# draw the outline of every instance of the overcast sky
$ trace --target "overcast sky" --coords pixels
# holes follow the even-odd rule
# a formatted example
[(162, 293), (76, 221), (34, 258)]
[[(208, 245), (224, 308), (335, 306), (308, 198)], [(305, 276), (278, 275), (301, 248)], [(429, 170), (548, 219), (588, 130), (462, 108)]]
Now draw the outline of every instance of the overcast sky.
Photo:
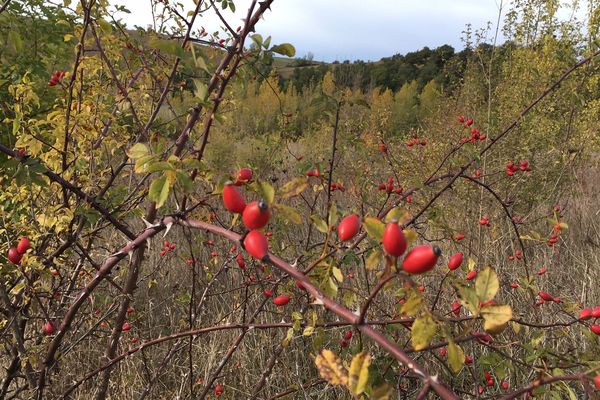
[[(492, 38), (499, 11), (500, 0), (286, 0), (275, 0), (271, 9), (257, 25), (257, 32), (272, 37), (272, 43), (290, 42), (295, 46), (299, 57), (311, 52), (316, 60), (332, 61), (337, 60), (376, 60), (399, 53), (404, 53), (428, 46), (432, 48), (448, 43), (457, 49), (462, 49), (464, 45), (461, 40), (467, 24), (471, 24), (474, 29), (486, 28), (488, 21), (493, 23)], [(152, 21), (150, 0), (111, 0), (111, 4), (124, 4), (133, 12), (124, 18), (129, 26), (137, 25), (145, 27)], [(241, 19), (245, 16), (250, 0), (236, 0), (236, 15), (226, 11), (225, 15), (234, 28), (242, 24)], [(198, 26), (206, 26), (209, 33), (219, 28), (218, 19), (212, 14), (199, 20)], [(193, 0), (180, 0), (190, 11), (194, 6)], [(508, 1), (504, 0), (503, 15), (506, 11)]]

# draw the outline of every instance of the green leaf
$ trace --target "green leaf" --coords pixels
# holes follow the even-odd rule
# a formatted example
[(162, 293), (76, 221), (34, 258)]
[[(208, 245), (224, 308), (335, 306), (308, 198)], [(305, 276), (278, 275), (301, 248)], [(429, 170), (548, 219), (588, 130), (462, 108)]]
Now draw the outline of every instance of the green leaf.
[(176, 170), (177, 181), (179, 184), (183, 189), (185, 193), (190, 193), (193, 189), (193, 182), (190, 177), (188, 173), (184, 172), (185, 171), (178, 170), (177, 172)]
[(127, 151), (127, 155), (132, 159), (135, 160), (142, 157), (150, 154), (150, 150), (149, 149), (145, 144), (142, 143), (138, 143), (133, 146)]
[(208, 95), (208, 88), (206, 84), (199, 79), (194, 79), (193, 81), (195, 88), (194, 92), (195, 96), (201, 100), (201, 101), (205, 101), (207, 99)]
[(489, 331), (493, 331), (501, 328), (511, 320), (513, 315), (511, 307), (508, 305), (491, 305), (481, 308), (481, 314), (484, 319), (484, 330)]
[(276, 45), (271, 48), (271, 51), (288, 57), (294, 57), (296, 53), (295, 47), (292, 44), (288, 43), (284, 43), (282, 44)]
[(328, 229), (327, 225), (325, 222), (320, 216), (316, 215), (311, 215), (310, 219), (318, 230), (323, 233), (327, 235)]
[(155, 179), (150, 186), (149, 193), (149, 200), (155, 202), (158, 209), (163, 206), (169, 195), (170, 187), (165, 174), (159, 178)]
[(308, 180), (303, 177), (298, 177), (286, 183), (283, 187), (279, 189), (279, 196), (285, 199), (293, 197), (298, 195), (308, 187)]
[(300, 214), (294, 208), (281, 204), (275, 204), (274, 207), (278, 211), (277, 215), (282, 217), (286, 220), (291, 222), (295, 224), (302, 224), (302, 218)]
[(274, 200), (275, 192), (273, 186), (268, 183), (264, 181), (259, 181), (258, 184), (258, 190), (261, 197), (270, 207)]
[(156, 157), (152, 155), (145, 155), (136, 159), (135, 165), (134, 168), (134, 172), (139, 173), (145, 172), (146, 167), (146, 163), (147, 164), (156, 159)]
[(497, 293), (499, 289), (499, 281), (496, 273), (491, 267), (486, 267), (483, 271), (478, 272), (475, 283), (475, 288), (477, 296), (480, 302), (485, 302), (493, 299)]
[(455, 374), (459, 372), (464, 364), (465, 360), (465, 355), (461, 347), (452, 341), (450, 341), (448, 345), (448, 362), (451, 369)]
[(333, 202), (330, 207), (329, 212), (328, 225), (330, 228), (336, 225), (338, 218), (337, 206), (335, 202)]
[(474, 288), (469, 287), (462, 284), (457, 285), (459, 298), (462, 305), (466, 308), (474, 315), (479, 315), (479, 299)]
[(151, 173), (161, 171), (170, 171), (175, 170), (174, 166), (170, 163), (165, 161), (160, 161), (147, 165), (144, 171), (144, 172), (149, 173)]
[(351, 362), (349, 372), (348, 387), (353, 395), (358, 396), (364, 392), (369, 376), (369, 367), (371, 364), (371, 358), (368, 354), (361, 352), (354, 356)]
[(431, 342), (435, 334), (437, 329), (437, 325), (433, 319), (430, 314), (425, 314), (415, 320), (412, 326), (411, 334), (411, 338), (413, 347), (416, 351), (421, 350), (427, 347)]
[(378, 219), (373, 217), (365, 217), (363, 224), (368, 235), (372, 238), (379, 242), (382, 240), (385, 227), (384, 223)]

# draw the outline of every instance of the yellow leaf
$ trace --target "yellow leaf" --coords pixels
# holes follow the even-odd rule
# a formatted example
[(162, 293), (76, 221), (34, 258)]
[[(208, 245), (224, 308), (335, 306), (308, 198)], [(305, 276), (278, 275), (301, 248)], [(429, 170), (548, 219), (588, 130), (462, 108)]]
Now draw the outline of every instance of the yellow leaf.
[(313, 333), (315, 329), (315, 327), (311, 326), (309, 326), (305, 328), (303, 332), (303, 336), (311, 336)]
[(483, 307), (480, 312), (484, 320), (484, 328), (486, 331), (491, 330), (491, 331), (496, 330), (500, 328), (512, 319), (512, 310), (510, 306), (506, 305), (488, 305), (490, 306)]
[(489, 267), (487, 267), (478, 273), (475, 283), (475, 288), (477, 296), (480, 302), (485, 302), (493, 299), (497, 293), (499, 288), (499, 281), (497, 275), (493, 269)]
[(370, 271), (376, 269), (379, 265), (382, 259), (382, 252), (379, 250), (375, 250), (371, 252), (366, 260), (365, 266), (368, 271)]
[(411, 317), (416, 315), (420, 312), (423, 307), (423, 300), (419, 295), (412, 293), (408, 299), (402, 306), (401, 310), (401, 314), (405, 314)]
[(407, 242), (407, 246), (409, 246), (417, 239), (418, 235), (414, 230), (405, 229), (403, 232)]
[(461, 347), (452, 341), (450, 341), (448, 347), (448, 362), (451, 369), (455, 374), (460, 371), (465, 361), (465, 355)]
[(336, 280), (341, 283), (344, 279), (342, 271), (338, 268), (337, 267), (333, 267), (332, 269), (332, 273)]
[(302, 219), (300, 214), (293, 208), (282, 204), (275, 204), (274, 207), (278, 210), (279, 214), (280, 215), (286, 220), (291, 222), (295, 224), (300, 224), (302, 223)]
[(315, 363), (319, 372), (320, 376), (328, 382), (334, 385), (348, 385), (348, 372), (342, 363), (341, 359), (334, 353), (328, 349), (324, 349), (315, 359)]
[(349, 381), (348, 386), (351, 392), (356, 396), (357, 396), (364, 392), (369, 376), (369, 367), (371, 363), (371, 359), (369, 355), (363, 352), (355, 355), (351, 362), (349, 373)]
[(261, 197), (269, 206), (273, 203), (275, 192), (274, 188), (268, 183), (264, 181), (259, 181), (258, 184), (258, 190)]
[(363, 224), (366, 230), (368, 235), (372, 238), (378, 241), (382, 240), (385, 227), (384, 223), (378, 219), (373, 217), (366, 217)]
[(412, 325), (411, 336), (412, 343), (415, 350), (421, 350), (427, 347), (431, 342), (436, 332), (437, 326), (430, 314), (427, 314), (416, 319)]
[(318, 230), (322, 233), (326, 234), (328, 232), (328, 228), (326, 223), (325, 222), (320, 216), (316, 215), (311, 215), (310, 219)]
[(308, 187), (308, 180), (303, 177), (298, 177), (286, 183), (283, 187), (279, 189), (279, 195), (285, 199), (293, 197), (298, 195)]

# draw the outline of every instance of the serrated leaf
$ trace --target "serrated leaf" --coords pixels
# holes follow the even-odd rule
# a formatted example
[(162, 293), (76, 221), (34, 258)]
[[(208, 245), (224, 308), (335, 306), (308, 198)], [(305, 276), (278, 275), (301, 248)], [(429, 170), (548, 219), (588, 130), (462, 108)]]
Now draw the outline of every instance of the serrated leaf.
[(378, 219), (373, 217), (365, 217), (363, 223), (363, 225), (369, 236), (379, 242), (382, 240), (385, 227), (384, 223)]
[(461, 304), (466, 308), (474, 315), (478, 315), (479, 307), (479, 300), (477, 295), (475, 289), (461, 284), (462, 285), (457, 285), (459, 299)]
[(484, 330), (489, 331), (494, 331), (500, 329), (505, 325), (511, 320), (513, 315), (511, 307), (508, 305), (489, 305), (481, 308), (481, 315), (484, 319)]
[(289, 43), (284, 43), (282, 44), (276, 45), (271, 48), (271, 51), (288, 57), (294, 57), (296, 53), (294, 46)]
[(303, 336), (310, 336), (314, 333), (315, 329), (315, 327), (311, 326), (309, 326), (305, 328), (303, 332)]
[(165, 161), (159, 161), (147, 165), (145, 169), (144, 168), (144, 172), (149, 173), (151, 173), (160, 171), (164, 171), (175, 170), (174, 166), (170, 163)]
[(295, 224), (301, 224), (302, 220), (301, 215), (294, 208), (281, 204), (277, 204), (273, 207), (278, 211), (277, 215), (282, 217), (287, 220)]
[(328, 232), (328, 228), (326, 223), (325, 222), (320, 216), (316, 215), (311, 215), (310, 219), (318, 230), (323, 233), (325, 234)]
[(344, 278), (342, 271), (338, 268), (337, 267), (333, 267), (332, 269), (332, 273), (336, 280), (341, 283), (343, 282)]
[(354, 356), (351, 362), (349, 373), (349, 379), (348, 386), (352, 394), (358, 396), (364, 392), (369, 376), (369, 367), (371, 363), (371, 358), (368, 354), (361, 352)]
[(490, 267), (486, 267), (486, 268), (478, 272), (475, 283), (475, 288), (477, 296), (480, 302), (485, 302), (493, 299), (497, 293), (499, 289), (499, 281), (496, 272)]
[(365, 266), (368, 271), (370, 271), (376, 269), (379, 265), (382, 259), (383, 253), (378, 249), (371, 252), (366, 260)]
[(401, 314), (405, 314), (411, 317), (416, 315), (422, 310), (424, 305), (423, 300), (418, 294), (412, 293), (406, 302), (402, 305), (401, 310)]
[(340, 358), (331, 351), (327, 349), (323, 349), (315, 359), (315, 363), (321, 377), (331, 384), (336, 385), (348, 385), (348, 373)]
[(264, 181), (259, 181), (258, 183), (258, 187), (259, 193), (262, 199), (270, 206), (273, 202), (275, 194), (275, 191), (272, 185)]
[(127, 151), (127, 155), (132, 159), (135, 160), (143, 156), (151, 154), (149, 149), (145, 144), (141, 143), (138, 143), (133, 146)]
[(452, 341), (450, 341), (448, 345), (448, 363), (451, 369), (455, 374), (459, 372), (464, 364), (465, 360), (465, 355), (461, 347)]
[(289, 328), (287, 332), (286, 336), (282, 341), (282, 343), (281, 343), (283, 347), (288, 347), (293, 338), (294, 334), (294, 330), (293, 328)]
[(152, 183), (151, 183), (148, 196), (149, 200), (155, 202), (158, 209), (163, 206), (169, 196), (170, 186), (165, 175), (164, 175), (154, 180)]
[(431, 342), (435, 334), (437, 329), (437, 325), (433, 319), (430, 314), (425, 314), (415, 320), (412, 326), (411, 333), (411, 338), (413, 347), (415, 351), (421, 350), (427, 347)]
[(328, 225), (330, 228), (335, 226), (338, 220), (338, 215), (337, 206), (335, 202), (334, 201), (331, 205), (329, 210)]
[(279, 193), (280, 197), (285, 199), (293, 197), (298, 195), (308, 187), (308, 180), (303, 177), (298, 177), (286, 183), (283, 187), (279, 189)]

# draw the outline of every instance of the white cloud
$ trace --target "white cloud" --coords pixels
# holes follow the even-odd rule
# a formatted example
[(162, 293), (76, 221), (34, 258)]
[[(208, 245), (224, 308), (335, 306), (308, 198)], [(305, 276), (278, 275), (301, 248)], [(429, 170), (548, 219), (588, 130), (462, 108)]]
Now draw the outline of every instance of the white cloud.
[[(448, 43), (458, 49), (463, 47), (461, 42), (462, 32), (469, 22), (475, 30), (485, 27), (488, 21), (497, 21), (499, 0), (422, 0), (418, 1), (392, 0), (276, 0), (257, 26), (257, 31), (265, 35), (272, 35), (274, 43), (289, 42), (295, 45), (299, 56), (312, 52), (316, 59), (331, 61), (349, 59), (375, 60), (398, 53), (404, 53), (427, 46), (432, 48)], [(146, 26), (152, 19), (150, 0), (111, 0), (112, 4), (125, 4), (133, 12), (125, 18), (128, 24)], [(245, 17), (250, 0), (236, 0), (236, 14), (226, 11), (223, 15), (232, 20), (231, 24), (234, 28), (241, 24), (241, 19)], [(197, 23), (212, 31), (217, 30), (220, 24), (214, 13), (210, 12)], [(181, 0), (187, 10), (193, 9), (194, 3), (190, 0)], [(507, 7), (508, 0), (504, 0), (504, 7)]]

